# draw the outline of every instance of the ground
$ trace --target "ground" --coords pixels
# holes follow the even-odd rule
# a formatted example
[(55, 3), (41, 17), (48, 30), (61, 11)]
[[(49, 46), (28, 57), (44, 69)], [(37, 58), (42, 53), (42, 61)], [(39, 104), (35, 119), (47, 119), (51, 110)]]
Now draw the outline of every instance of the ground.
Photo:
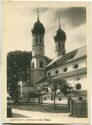
[(36, 118), (36, 115), (38, 119), (48, 119), (56, 117), (60, 118), (63, 117), (69, 117), (70, 112), (69, 114), (69, 112), (68, 105), (63, 104), (61, 105), (57, 104), (59, 105), (56, 105), (56, 109), (53, 108), (53, 104), (27, 104), (23, 105), (24, 104), (20, 105), (14, 105), (10, 106), (12, 107), (13, 118), (34, 118), (32, 119)]

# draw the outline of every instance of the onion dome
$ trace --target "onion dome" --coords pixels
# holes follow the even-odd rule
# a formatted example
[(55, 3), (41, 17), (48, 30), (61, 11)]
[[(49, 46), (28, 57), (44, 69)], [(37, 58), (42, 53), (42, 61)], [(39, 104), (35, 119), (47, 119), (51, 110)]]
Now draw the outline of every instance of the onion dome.
[(57, 31), (56, 35), (54, 36), (54, 40), (57, 41), (66, 41), (66, 35), (64, 31), (60, 28), (60, 20), (59, 22), (59, 29)]
[(36, 21), (32, 30), (32, 34), (35, 35), (44, 35), (45, 31), (45, 29), (42, 23), (40, 22), (39, 17), (39, 12), (38, 15), (37, 21)]

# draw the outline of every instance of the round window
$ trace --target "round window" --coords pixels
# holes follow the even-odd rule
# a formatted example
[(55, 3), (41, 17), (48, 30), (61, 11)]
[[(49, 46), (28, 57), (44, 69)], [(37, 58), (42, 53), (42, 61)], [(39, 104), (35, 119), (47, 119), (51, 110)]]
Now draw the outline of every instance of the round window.
[(66, 72), (67, 70), (66, 66), (63, 71)]
[(80, 90), (81, 88), (81, 84), (79, 83), (77, 83), (75, 87), (77, 89), (75, 90)]

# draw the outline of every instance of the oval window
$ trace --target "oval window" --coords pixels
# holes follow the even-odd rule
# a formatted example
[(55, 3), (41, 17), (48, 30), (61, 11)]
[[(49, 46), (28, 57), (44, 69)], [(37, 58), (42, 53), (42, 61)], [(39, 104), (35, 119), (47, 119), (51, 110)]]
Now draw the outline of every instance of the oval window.
[(67, 70), (66, 66), (63, 70), (65, 73)]
[(74, 69), (77, 69), (78, 68), (78, 64), (75, 64), (74, 67)]
[(77, 83), (75, 87), (77, 89), (75, 90), (80, 90), (81, 88), (81, 84), (79, 83)]

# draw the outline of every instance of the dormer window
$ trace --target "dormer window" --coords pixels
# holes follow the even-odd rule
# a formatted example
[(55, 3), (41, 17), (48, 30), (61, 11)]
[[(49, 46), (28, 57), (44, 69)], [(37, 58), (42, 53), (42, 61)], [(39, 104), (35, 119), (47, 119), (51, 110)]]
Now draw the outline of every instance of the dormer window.
[(78, 64), (75, 64), (74, 67), (74, 69), (77, 69), (78, 68)]
[(67, 71), (67, 67), (66, 66), (63, 70), (65, 73)]

